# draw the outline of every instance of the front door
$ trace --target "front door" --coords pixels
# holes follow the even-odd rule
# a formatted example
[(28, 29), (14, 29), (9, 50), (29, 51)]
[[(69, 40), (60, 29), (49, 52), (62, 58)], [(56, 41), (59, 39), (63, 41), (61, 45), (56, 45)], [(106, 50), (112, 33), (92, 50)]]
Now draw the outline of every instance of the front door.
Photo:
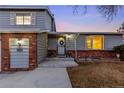
[(58, 55), (65, 55), (65, 38), (64, 37), (60, 37), (58, 40)]

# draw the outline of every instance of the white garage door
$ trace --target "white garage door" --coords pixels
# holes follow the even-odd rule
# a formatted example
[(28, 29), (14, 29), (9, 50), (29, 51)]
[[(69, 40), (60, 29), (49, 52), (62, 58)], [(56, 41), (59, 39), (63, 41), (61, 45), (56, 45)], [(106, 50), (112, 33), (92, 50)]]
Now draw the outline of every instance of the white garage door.
[(28, 68), (29, 66), (29, 39), (25, 38), (20, 39), (14, 38), (10, 38), (9, 41), (10, 55), (10, 68)]

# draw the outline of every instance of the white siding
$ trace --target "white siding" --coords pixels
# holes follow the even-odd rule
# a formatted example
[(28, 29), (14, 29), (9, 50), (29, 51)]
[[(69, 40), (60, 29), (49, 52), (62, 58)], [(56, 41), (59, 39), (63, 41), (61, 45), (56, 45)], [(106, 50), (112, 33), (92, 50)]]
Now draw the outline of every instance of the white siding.
[[(85, 50), (85, 35), (79, 35), (77, 39), (76, 40), (76, 44), (77, 50)], [(66, 50), (75, 50), (75, 40), (73, 36), (70, 40), (66, 40)]]
[(48, 50), (57, 50), (57, 38), (49, 38), (48, 41)]
[(47, 31), (45, 30), (51, 31), (53, 27), (52, 24), (52, 17), (47, 13), (49, 12), (43, 11), (22, 11), (20, 12), (32, 13), (32, 24), (30, 25), (15, 25), (15, 21), (14, 17), (15, 19), (15, 14), (20, 11), (0, 11), (0, 30), (2, 30), (6, 31), (7, 30), (8, 32), (8, 29), (11, 30), (17, 31), (15, 30), (21, 31), (29, 29), (29, 30), (32, 29), (38, 29), (39, 31), (43, 30)]
[(40, 33), (42, 34), (38, 34), (37, 37), (37, 58), (39, 64), (41, 62), (46, 58), (47, 54), (47, 33)]
[(105, 50), (112, 50), (114, 46), (117, 46), (123, 44), (123, 42), (122, 35), (105, 35), (104, 38), (104, 46)]
[[(104, 47), (104, 50), (112, 50), (114, 46), (117, 46), (123, 44), (123, 42), (122, 35), (104, 35), (104, 45), (103, 43)], [(77, 44), (76, 42), (77, 50), (86, 50), (85, 45), (86, 47), (85, 38), (87, 35), (80, 35), (77, 39)], [(75, 48), (75, 40), (73, 39), (69, 40), (67, 40), (66, 43), (66, 50), (74, 50)]]
[[(33, 24), (31, 25), (15, 25), (14, 15), (15, 17), (14, 13), (19, 12), (17, 11), (13, 12), (9, 11), (11, 12), (7, 11), (0, 11), (0, 29), (15, 29), (14, 32), (17, 28), (18, 30), (21, 29), (19, 30), (28, 29), (37, 29), (44, 30), (48, 30), (51, 28), (45, 24), (47, 23), (49, 26), (51, 24), (50, 21), (46, 21), (51, 19), (48, 17), (46, 19), (46, 12), (42, 11), (36, 12), (28, 11), (34, 14), (32, 15), (33, 17), (33, 21), (32, 19)], [(25, 12), (24, 10), (23, 12)]]
[(36, 25), (36, 12), (32, 12), (31, 15), (32, 18), (31, 23), (32, 25)]
[(77, 50), (85, 50), (85, 35), (79, 35), (79, 37), (77, 39)]
[(10, 12), (10, 25), (15, 25), (15, 13), (14, 12)]
[(46, 30), (50, 30), (51, 32), (52, 28), (52, 20), (50, 15), (46, 12), (45, 13), (45, 26)]
[(75, 43), (74, 39), (70, 39), (72, 40), (66, 40), (66, 50), (74, 50), (75, 48)]

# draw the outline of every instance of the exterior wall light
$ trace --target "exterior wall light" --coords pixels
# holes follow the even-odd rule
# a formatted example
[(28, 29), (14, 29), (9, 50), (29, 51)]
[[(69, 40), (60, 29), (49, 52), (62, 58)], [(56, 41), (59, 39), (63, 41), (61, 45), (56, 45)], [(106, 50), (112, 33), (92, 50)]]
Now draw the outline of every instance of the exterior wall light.
[(23, 40), (19, 39), (17, 41), (17, 47), (18, 45), (17, 50), (18, 52), (22, 52), (24, 50), (22, 48)]
[(67, 33), (66, 37), (69, 41), (72, 37), (72, 35), (68, 34)]
[(17, 40), (17, 44), (22, 44), (24, 42), (21, 40)]

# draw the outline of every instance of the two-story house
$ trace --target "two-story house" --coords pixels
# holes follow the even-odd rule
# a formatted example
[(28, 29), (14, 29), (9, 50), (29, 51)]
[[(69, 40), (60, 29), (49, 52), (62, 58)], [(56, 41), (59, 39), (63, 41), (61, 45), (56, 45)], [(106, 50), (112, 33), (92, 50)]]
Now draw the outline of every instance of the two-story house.
[(45, 32), (51, 32), (56, 31), (55, 25), (54, 18), (49, 9), (47, 6), (22, 6), (11, 5), (7, 6), (0, 6), (0, 38), (1, 36), (0, 43), (0, 68), (1, 66), (0, 70), (3, 71), (27, 70), (31, 70), (37, 67), (39, 62), (41, 62), (47, 55), (47, 33)]
[(19, 6), (14, 5), (10, 5), (8, 6), (0, 6), (0, 58), (0, 71), (11, 71), (28, 70), (32, 70), (36, 68), (40, 62), (42, 62), (47, 56), (50, 57), (67, 57), (82, 58), (89, 57), (110, 58), (116, 58), (116, 54), (113, 50), (113, 47), (116, 46), (123, 44), (123, 33), (115, 32), (87, 32), (82, 30), (82, 32), (77, 32), (79, 31), (73, 32), (56, 32), (55, 20), (48, 7), (46, 6), (31, 6), (33, 5), (27, 6), (28, 5), (24, 6), (23, 5)]

